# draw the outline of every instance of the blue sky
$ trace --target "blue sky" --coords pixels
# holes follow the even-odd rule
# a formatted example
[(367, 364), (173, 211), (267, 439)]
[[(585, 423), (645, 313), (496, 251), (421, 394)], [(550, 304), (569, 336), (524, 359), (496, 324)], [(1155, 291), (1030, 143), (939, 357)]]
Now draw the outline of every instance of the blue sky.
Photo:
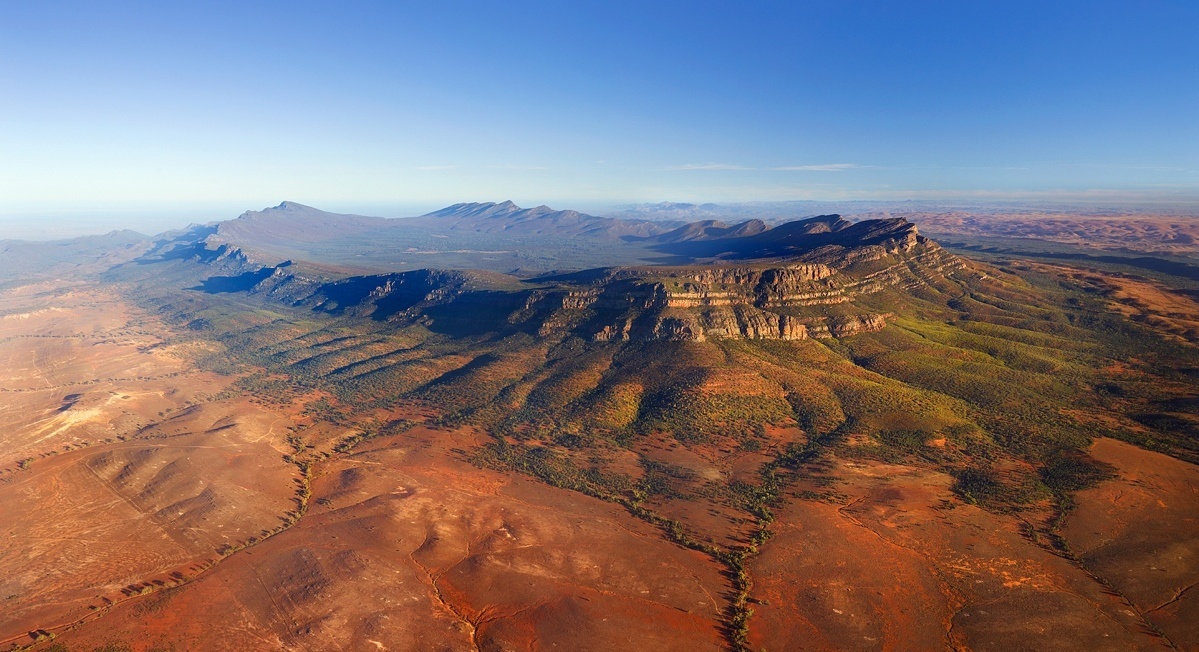
[(832, 1), (818, 2), (656, 2), (114, 3), (0, 2), (0, 214), (84, 211), (252, 209), (286, 199), (330, 207), (375, 204), (434, 206), (456, 201), (505, 199), (582, 207), (640, 201), (719, 201), (805, 199), (1008, 198), (1196, 198), (1199, 190), (1199, 2), (1189, 1)]

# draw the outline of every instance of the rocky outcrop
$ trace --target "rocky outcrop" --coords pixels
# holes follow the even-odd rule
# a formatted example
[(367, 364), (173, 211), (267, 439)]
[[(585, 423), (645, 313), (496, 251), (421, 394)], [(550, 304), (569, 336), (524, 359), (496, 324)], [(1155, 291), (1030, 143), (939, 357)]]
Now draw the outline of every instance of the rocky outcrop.
[(886, 325), (885, 316), (880, 314), (851, 315), (833, 318), (806, 318), (749, 308), (721, 309), (698, 312), (678, 312), (654, 314), (644, 318), (625, 317), (612, 324), (606, 324), (593, 333), (590, 338), (595, 341), (666, 340), (706, 341), (712, 339), (792, 340), (802, 340), (811, 337), (821, 338), (844, 337), (859, 333), (881, 330)]
[(807, 324), (795, 316), (775, 313), (747, 307), (740, 307), (733, 310), (712, 310), (701, 314), (700, 321), (707, 336), (736, 339), (762, 339), (795, 340), (806, 339), (809, 335)]
[(883, 315), (873, 314), (875, 315), (863, 315), (849, 316), (830, 319), (827, 324), (828, 331), (830, 336), (840, 338), (864, 332), (872, 332), (880, 330), (887, 324)]
[[(633, 268), (598, 270), (557, 279), (569, 287), (552, 296), (555, 325), (593, 340), (704, 340), (718, 338), (796, 340), (812, 337), (846, 337), (885, 328), (886, 315), (873, 310), (854, 309), (855, 300), (890, 290), (908, 291), (935, 284), (951, 283), (949, 277), (965, 267), (963, 262), (919, 235), (903, 220), (888, 220), (858, 231), (876, 244), (862, 245), (834, 258), (828, 249), (817, 249), (801, 259), (776, 263), (734, 264), (725, 263), (702, 266)], [(806, 224), (805, 231), (836, 234), (853, 229), (833, 219)]]

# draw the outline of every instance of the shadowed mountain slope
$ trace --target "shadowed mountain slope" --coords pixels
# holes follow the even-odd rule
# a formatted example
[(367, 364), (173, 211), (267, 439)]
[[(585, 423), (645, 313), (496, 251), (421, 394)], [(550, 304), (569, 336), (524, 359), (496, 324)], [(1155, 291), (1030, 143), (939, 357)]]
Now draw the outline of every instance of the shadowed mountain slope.
[(639, 237), (659, 233), (673, 224), (631, 219), (617, 219), (590, 215), (572, 210), (556, 210), (544, 205), (526, 209), (521, 208), (510, 201), (499, 203), (468, 203), (456, 204), (417, 218), (411, 218), (407, 223), (446, 227), (452, 230), (471, 230), (484, 233), (496, 233), (503, 232), (561, 237), (606, 239), (627, 236)]
[(761, 233), (769, 228), (763, 221), (754, 219), (731, 226), (718, 220), (706, 220), (690, 223), (668, 232), (650, 237), (653, 241), (661, 243), (673, 243), (697, 240), (707, 240), (721, 238), (740, 238)]
[(889, 249), (901, 249), (923, 241), (914, 225), (902, 219), (869, 220), (856, 223), (849, 222), (838, 215), (824, 215), (811, 218), (783, 223), (773, 228), (744, 228), (739, 231), (732, 229), (726, 234), (710, 238), (693, 238), (680, 242), (669, 242), (658, 245), (654, 249), (668, 253), (696, 258), (714, 258), (734, 260), (759, 259), (818, 254), (830, 260), (838, 260), (852, 250), (872, 246), (882, 246)]

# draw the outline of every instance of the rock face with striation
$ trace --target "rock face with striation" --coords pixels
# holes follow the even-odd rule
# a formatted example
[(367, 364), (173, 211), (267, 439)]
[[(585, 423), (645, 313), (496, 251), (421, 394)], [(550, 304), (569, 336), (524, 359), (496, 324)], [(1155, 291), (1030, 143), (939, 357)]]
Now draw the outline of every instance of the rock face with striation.
[[(908, 294), (928, 285), (952, 283), (951, 276), (965, 268), (964, 263), (917, 233), (915, 227), (899, 219), (851, 225), (839, 219), (819, 218), (782, 227), (778, 247), (799, 252), (805, 242), (818, 245), (786, 257), (763, 260), (719, 260), (700, 265), (599, 269), (523, 281), (488, 273), (427, 270), (350, 278), (330, 283), (316, 282), (290, 272), (267, 274), (253, 290), (315, 310), (392, 321), (418, 320), (436, 330), (480, 332), (508, 330), (530, 332), (542, 336), (573, 336), (594, 341), (626, 341), (647, 340), (702, 341), (713, 338), (776, 340), (844, 337), (885, 328), (889, 293)], [(759, 235), (742, 238), (758, 240), (755, 248), (766, 246)]]
[[(704, 247), (726, 250), (707, 265), (603, 269), (546, 279), (569, 288), (557, 294), (554, 322), (585, 338), (597, 340), (702, 340), (720, 338), (797, 340), (812, 337), (841, 337), (882, 329), (886, 325), (888, 293), (910, 293), (928, 285), (952, 283), (951, 276), (965, 270), (965, 263), (917, 233), (915, 226), (902, 220), (882, 220), (853, 224), (834, 216), (821, 216), (740, 239), (741, 253), (725, 244), (699, 241)], [(746, 251), (784, 253), (766, 260), (743, 260)]]
[[(845, 337), (884, 328), (894, 308), (917, 297), (928, 287), (959, 295), (955, 274), (975, 274), (966, 264), (917, 232), (915, 226), (899, 218), (852, 223), (833, 215), (792, 222), (770, 229), (754, 222), (731, 227), (717, 223), (696, 223), (665, 238), (663, 252), (687, 252), (694, 263), (680, 266), (613, 267), (521, 280), (495, 272), (428, 270), (323, 279), (318, 270), (289, 262), (258, 264), (232, 245), (214, 243), (207, 233), (162, 255), (169, 257), (188, 257), (231, 275), (208, 277), (198, 289), (215, 292), (243, 291), (315, 311), (399, 323), (418, 322), (433, 330), (456, 334), (527, 333), (542, 337), (575, 337), (592, 341), (702, 341), (714, 338), (781, 340)], [(507, 204), (456, 205), (438, 213), (440, 219), (458, 219), (462, 214), (505, 224), (512, 219), (529, 220), (544, 209), (523, 209)], [(286, 205), (273, 212), (305, 215), (306, 207)], [(577, 215), (558, 215), (553, 219), (575, 220)]]

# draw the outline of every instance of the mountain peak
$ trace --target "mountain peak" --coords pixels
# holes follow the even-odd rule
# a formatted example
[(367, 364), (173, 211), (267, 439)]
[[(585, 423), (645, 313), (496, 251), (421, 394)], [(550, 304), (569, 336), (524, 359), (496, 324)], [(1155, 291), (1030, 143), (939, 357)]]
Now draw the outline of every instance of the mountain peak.
[(249, 219), (260, 218), (264, 216), (281, 212), (295, 213), (302, 212), (323, 212), (318, 209), (292, 201), (285, 201), (275, 206), (271, 206), (258, 210), (248, 210), (241, 214), (238, 219)]
[(426, 217), (459, 218), (502, 217), (524, 210), (510, 200), (499, 203), (491, 202), (466, 202), (451, 205), (425, 215)]
[(291, 201), (283, 201), (279, 205), (268, 207), (258, 211), (247, 211), (234, 220), (217, 223), (213, 243), (230, 242), (253, 249), (265, 250), (277, 245), (300, 242), (323, 242), (334, 235), (342, 236), (380, 228), (388, 222), (384, 218), (332, 213)]

